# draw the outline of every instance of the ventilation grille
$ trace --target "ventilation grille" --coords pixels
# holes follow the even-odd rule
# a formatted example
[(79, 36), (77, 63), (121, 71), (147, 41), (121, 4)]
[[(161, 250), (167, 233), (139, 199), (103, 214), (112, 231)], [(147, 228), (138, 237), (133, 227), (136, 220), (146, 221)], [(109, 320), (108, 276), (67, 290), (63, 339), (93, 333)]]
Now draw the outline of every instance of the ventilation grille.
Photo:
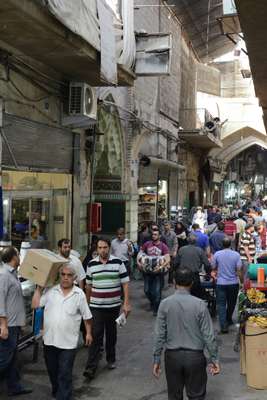
[(71, 93), (70, 94), (70, 98), (69, 113), (73, 115), (82, 113), (82, 87), (80, 86), (72, 86), (70, 89)]

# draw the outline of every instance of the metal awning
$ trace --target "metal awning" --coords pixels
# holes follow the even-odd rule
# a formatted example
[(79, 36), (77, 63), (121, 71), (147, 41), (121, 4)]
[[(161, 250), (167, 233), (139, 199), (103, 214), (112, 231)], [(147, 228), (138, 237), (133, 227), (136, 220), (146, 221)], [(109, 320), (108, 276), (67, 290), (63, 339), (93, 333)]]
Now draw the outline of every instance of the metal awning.
[(224, 146), (223, 145), (220, 139), (216, 137), (212, 134), (208, 132), (203, 132), (199, 130), (193, 130), (187, 131), (183, 130), (185, 131), (179, 131), (179, 138), (183, 140), (191, 145), (196, 148), (205, 149), (217, 148), (221, 148)]
[(171, 172), (177, 174), (181, 171), (185, 170), (184, 166), (176, 162), (152, 156), (142, 156), (141, 158), (145, 163), (141, 164), (139, 170), (139, 186), (146, 185), (156, 185), (159, 178), (160, 179), (168, 179)]
[(162, 159), (155, 157), (150, 156), (148, 157), (149, 159), (151, 164), (150, 165), (157, 168), (162, 169), (177, 170), (181, 170), (181, 171), (185, 170), (185, 167), (183, 165), (170, 160)]

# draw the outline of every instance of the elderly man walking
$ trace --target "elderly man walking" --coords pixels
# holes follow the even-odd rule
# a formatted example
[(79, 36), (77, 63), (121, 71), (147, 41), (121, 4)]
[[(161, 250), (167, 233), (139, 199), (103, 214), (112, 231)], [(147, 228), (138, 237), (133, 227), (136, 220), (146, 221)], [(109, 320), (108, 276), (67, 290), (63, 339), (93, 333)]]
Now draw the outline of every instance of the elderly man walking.
[(25, 395), (31, 393), (33, 390), (25, 388), (21, 385), (18, 371), (16, 367), (16, 355), (19, 336), (21, 327), (25, 325), (25, 313), (23, 297), (21, 285), (17, 276), (17, 269), (20, 263), (19, 253), (17, 249), (13, 247), (9, 247), (4, 250), (1, 257), (3, 264), (0, 268), (0, 375), (6, 379), (7, 387), (9, 396)]
[(161, 353), (165, 346), (165, 368), (168, 390), (168, 400), (183, 400), (183, 392), (185, 388), (189, 400), (204, 400), (206, 395), (207, 374), (206, 369), (206, 359), (204, 355), (204, 349), (206, 348), (210, 357), (210, 372), (214, 375), (219, 373), (220, 369), (218, 361), (218, 350), (213, 328), (212, 321), (205, 302), (191, 295), (190, 292), (194, 277), (193, 272), (186, 268), (182, 268), (177, 271), (175, 276), (176, 286), (176, 293), (162, 301), (159, 308), (156, 326), (156, 330), (154, 348), (154, 358), (153, 373), (155, 377), (159, 377), (161, 370)]
[(68, 400), (72, 399), (72, 373), (78, 342), (80, 329), (81, 319), (84, 320), (86, 331), (86, 345), (90, 345), (92, 342), (91, 325), (92, 317), (84, 292), (75, 285), (76, 271), (72, 264), (67, 264), (60, 269), (60, 284), (42, 292), (41, 288), (37, 287), (33, 297), (32, 304), (33, 308), (44, 307), (44, 332), (43, 336), (44, 344), (44, 357), (48, 373), (52, 386), (52, 396), (59, 400)]

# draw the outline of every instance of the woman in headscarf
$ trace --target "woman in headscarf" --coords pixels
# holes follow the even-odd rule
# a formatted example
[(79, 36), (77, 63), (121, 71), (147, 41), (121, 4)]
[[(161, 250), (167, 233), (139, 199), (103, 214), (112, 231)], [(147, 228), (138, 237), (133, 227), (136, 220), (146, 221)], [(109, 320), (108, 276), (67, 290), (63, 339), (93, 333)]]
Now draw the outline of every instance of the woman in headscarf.
[(177, 222), (175, 227), (175, 231), (178, 241), (178, 248), (180, 248), (188, 244), (187, 238), (188, 236), (188, 231), (184, 223), (180, 221), (178, 222)]

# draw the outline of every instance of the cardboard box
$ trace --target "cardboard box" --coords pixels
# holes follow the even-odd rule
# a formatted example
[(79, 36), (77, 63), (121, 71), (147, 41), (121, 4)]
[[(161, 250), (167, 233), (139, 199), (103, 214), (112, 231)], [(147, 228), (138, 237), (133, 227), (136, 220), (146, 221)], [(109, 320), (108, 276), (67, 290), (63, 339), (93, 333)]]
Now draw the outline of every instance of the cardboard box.
[(251, 387), (257, 389), (267, 389), (267, 378), (266, 380), (267, 372), (267, 329), (259, 327), (254, 323), (247, 321), (246, 326), (246, 341), (245, 345), (246, 351), (246, 366), (247, 384)]
[(19, 271), (19, 275), (24, 278), (29, 280), (42, 287), (47, 287), (52, 286), (58, 282), (59, 275), (58, 277), (59, 270), (61, 266), (67, 263), (67, 260), (60, 256), (48, 250), (44, 249), (33, 249), (28, 251), (20, 267)]

